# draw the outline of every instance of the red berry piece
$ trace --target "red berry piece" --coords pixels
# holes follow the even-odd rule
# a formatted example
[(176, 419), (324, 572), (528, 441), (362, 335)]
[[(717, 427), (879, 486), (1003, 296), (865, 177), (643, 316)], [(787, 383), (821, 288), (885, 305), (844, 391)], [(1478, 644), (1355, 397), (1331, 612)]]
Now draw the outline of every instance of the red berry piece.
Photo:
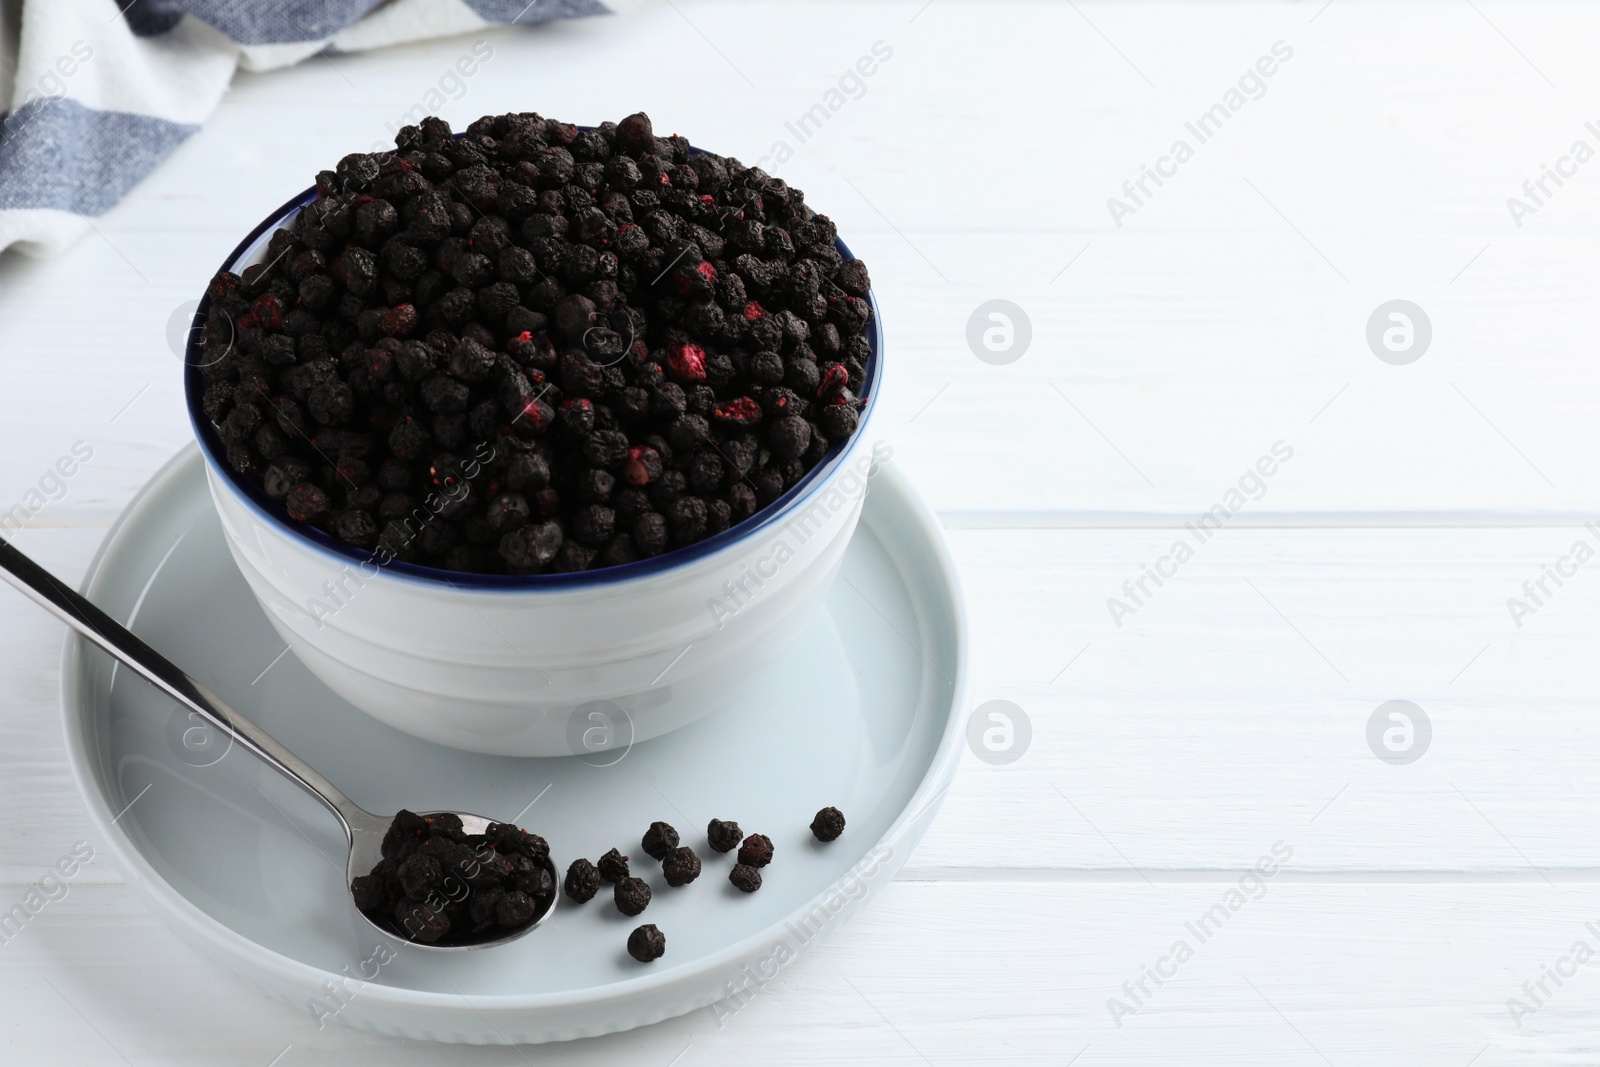
[(849, 377), (848, 369), (842, 364), (832, 363), (824, 367), (822, 377), (817, 389), (817, 398), (823, 398), (834, 391), (848, 385)]
[(753, 426), (761, 420), (762, 412), (759, 404), (751, 397), (739, 397), (719, 405), (713, 409), (712, 416), (717, 422), (727, 425), (742, 427)]
[(663, 467), (659, 453), (652, 446), (630, 446), (622, 467), (622, 478), (627, 484), (640, 487), (646, 486), (661, 476)]
[(669, 350), (669, 370), (678, 381), (692, 382), (704, 381), (706, 377), (706, 353), (700, 346), (692, 343), (673, 345)]
[(765, 317), (767, 313), (763, 307), (757, 302), (752, 300), (747, 303), (743, 309), (742, 314), (743, 318), (748, 321), (753, 321)]

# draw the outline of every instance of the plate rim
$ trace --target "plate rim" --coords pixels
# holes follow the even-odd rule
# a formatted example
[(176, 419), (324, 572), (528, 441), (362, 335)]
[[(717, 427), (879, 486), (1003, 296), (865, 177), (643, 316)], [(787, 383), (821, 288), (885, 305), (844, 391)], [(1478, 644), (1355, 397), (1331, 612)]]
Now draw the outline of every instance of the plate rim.
[[(597, 989), (531, 993), (473, 993), (469, 1006), (460, 995), (373, 982), (363, 985), (360, 1000), (389, 1009), (422, 1008), (453, 1013), (489, 1009), (504, 1013), (541, 1012), (576, 1006), (590, 1007), (684, 987), (745, 959), (783, 936), (794, 916), (827, 904), (865, 861), (886, 844), (892, 849), (920, 836), (917, 823), (934, 817), (960, 763), (970, 665), (968, 615), (959, 575), (938, 518), (896, 463), (884, 462), (872, 479), (885, 478), (920, 524), (951, 610), (954, 670), (944, 729), (916, 788), (886, 831), (867, 847), (861, 862), (777, 921), (717, 951), (696, 957), (678, 968), (626, 978)], [(60, 702), (69, 769), (92, 823), (126, 884), (181, 937), (202, 939), (243, 978), (260, 984), (253, 970), (271, 973), (281, 982), (312, 989), (340, 975), (267, 948), (208, 914), (159, 873), (116, 821), (106, 795), (94, 785), (97, 778), (87, 743), (85, 696), (80, 685), (83, 639), (68, 630), (61, 660)], [(87, 595), (130, 524), (155, 494), (179, 477), (186, 467), (205, 465), (198, 445), (190, 441), (150, 477), (113, 522), (86, 568), (79, 590)], [(908, 856), (897, 856), (896, 871)], [(668, 1012), (655, 1022), (682, 1012)]]

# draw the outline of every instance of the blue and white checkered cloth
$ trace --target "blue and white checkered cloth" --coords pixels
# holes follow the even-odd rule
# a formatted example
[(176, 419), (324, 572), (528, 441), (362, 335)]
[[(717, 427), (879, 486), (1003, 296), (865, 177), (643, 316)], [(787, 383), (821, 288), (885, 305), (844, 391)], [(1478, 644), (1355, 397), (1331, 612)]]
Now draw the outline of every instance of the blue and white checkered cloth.
[(348, 52), (474, 31), (490, 25), (525, 24), (610, 12), (597, 0), (131, 0), (20, 0), (0, 0), (0, 251), (13, 244), (32, 252), (57, 252), (90, 228), (85, 218), (103, 214), (201, 125), (218, 103), (236, 69), (262, 71), (291, 65), (323, 51)]

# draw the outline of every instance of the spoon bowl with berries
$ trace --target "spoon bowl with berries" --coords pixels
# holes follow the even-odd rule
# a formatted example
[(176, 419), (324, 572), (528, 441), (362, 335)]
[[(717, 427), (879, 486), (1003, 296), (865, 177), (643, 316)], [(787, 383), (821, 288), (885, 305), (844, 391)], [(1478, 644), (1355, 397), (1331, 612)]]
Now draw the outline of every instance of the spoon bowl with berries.
[(472, 950), (504, 944), (529, 933), (553, 912), (557, 897), (557, 873), (543, 837), (467, 812), (437, 811), (418, 814), (404, 810), (391, 817), (374, 814), (358, 806), (321, 774), (183, 670), (6, 541), (0, 539), (0, 576), (163, 692), (203, 718), (324, 805), (343, 825), (348, 846), (345, 882), (354, 905), (373, 926), (391, 938), (433, 950)]

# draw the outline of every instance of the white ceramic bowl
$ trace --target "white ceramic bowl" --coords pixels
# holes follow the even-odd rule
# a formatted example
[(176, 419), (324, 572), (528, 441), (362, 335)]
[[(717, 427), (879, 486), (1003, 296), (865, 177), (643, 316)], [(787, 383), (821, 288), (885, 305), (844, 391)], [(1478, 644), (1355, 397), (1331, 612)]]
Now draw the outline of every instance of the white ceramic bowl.
[[(380, 565), (371, 553), (289, 520), (280, 505), (228, 466), (220, 440), (199, 406), (205, 384), (195, 343), (186, 358), (186, 394), (210, 486), (232, 555), (270, 621), (296, 656), (329, 687), (369, 715), (417, 737), (457, 748), (510, 755), (555, 756), (598, 752), (657, 736), (714, 711), (735, 688), (780, 655), (828, 590), (859, 518), (873, 464), (888, 455), (886, 443), (869, 444), (868, 428), (881, 366), (882, 332), (874, 301), (861, 427), (785, 495), (741, 524), (701, 542), (635, 563), (590, 572), (511, 577), (460, 573), (396, 561)], [(236, 272), (262, 259), (269, 237), (316, 195), (310, 189), (267, 218), (223, 265)], [(209, 307), (203, 299), (190, 338), (198, 338)]]

